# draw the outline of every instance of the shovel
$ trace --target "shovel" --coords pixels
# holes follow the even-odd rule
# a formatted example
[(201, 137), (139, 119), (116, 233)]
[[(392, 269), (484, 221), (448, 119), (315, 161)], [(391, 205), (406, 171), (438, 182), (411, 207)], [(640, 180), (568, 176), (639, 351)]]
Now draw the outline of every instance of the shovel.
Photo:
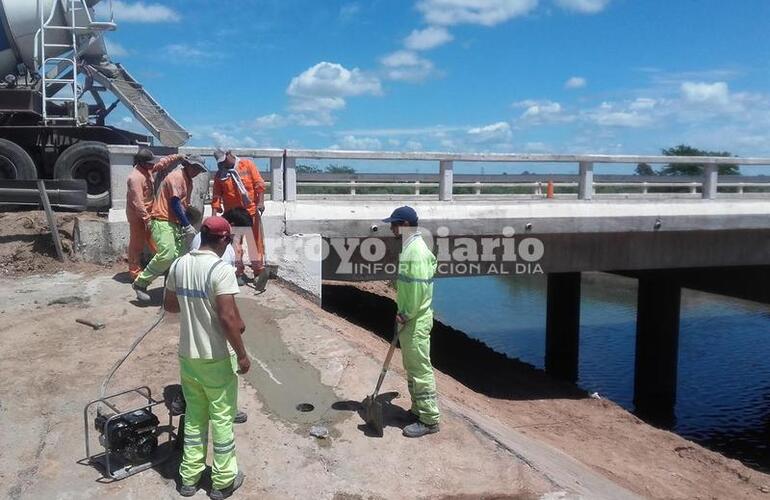
[(262, 240), (264, 253), (263, 258), (263, 262), (264, 266), (262, 270), (259, 275), (255, 278), (254, 283), (254, 287), (257, 292), (263, 292), (265, 291), (270, 274), (270, 271), (267, 264), (266, 249), (264, 242), (264, 227), (262, 223), (262, 218), (260, 215), (259, 219), (260, 231), (260, 236)]
[(373, 394), (365, 398), (362, 403), (363, 414), (365, 422), (376, 434), (379, 438), (383, 436), (383, 408), (382, 403), (376, 400), (390, 363), (399, 337), (400, 330), (397, 323), (394, 324), (394, 334)]

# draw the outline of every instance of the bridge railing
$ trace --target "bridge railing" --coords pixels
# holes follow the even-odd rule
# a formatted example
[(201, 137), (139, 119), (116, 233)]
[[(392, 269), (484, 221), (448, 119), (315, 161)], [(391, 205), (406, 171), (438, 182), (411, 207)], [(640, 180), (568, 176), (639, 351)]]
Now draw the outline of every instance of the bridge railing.
[[(557, 192), (571, 191), (578, 199), (589, 200), (609, 189), (637, 189), (643, 195), (659, 189), (682, 190), (691, 195), (700, 194), (703, 199), (715, 199), (720, 190), (728, 190), (740, 195), (748, 190), (762, 190), (769, 185), (763, 177), (723, 176), (720, 183), (719, 167), (725, 165), (747, 166), (751, 165), (770, 166), (770, 158), (609, 155), (458, 153), (356, 151), (329, 150), (298, 150), (233, 148), (236, 155), (269, 160), (271, 181), (270, 190), (272, 200), (295, 201), (299, 196), (319, 196), (310, 194), (303, 195), (300, 189), (309, 187), (347, 190), (343, 196), (364, 196), (360, 192), (377, 188), (402, 189), (408, 185), (409, 174), (384, 175), (380, 174), (350, 174), (351, 178), (340, 178), (338, 174), (297, 174), (297, 160), (347, 160), (436, 162), (439, 173), (424, 181), (420, 179), (412, 180), (410, 196), (421, 195), (431, 192), (443, 201), (450, 201), (457, 194), (470, 189), (470, 195), (487, 196), (485, 189), (517, 186), (531, 190), (531, 195), (540, 196), (551, 179)], [(577, 175), (570, 176), (538, 174), (534, 180), (516, 175), (481, 175), (469, 180), (466, 175), (454, 173), (454, 165), (459, 162), (483, 163), (571, 164), (577, 166)], [(611, 176), (594, 175), (595, 165), (624, 164), (633, 165), (642, 163), (651, 165), (674, 164), (695, 164), (703, 167), (703, 175), (696, 178), (684, 178), (676, 176), (627, 176), (623, 179), (610, 179)], [(179, 148), (182, 153), (213, 155), (213, 148), (190, 148)]]

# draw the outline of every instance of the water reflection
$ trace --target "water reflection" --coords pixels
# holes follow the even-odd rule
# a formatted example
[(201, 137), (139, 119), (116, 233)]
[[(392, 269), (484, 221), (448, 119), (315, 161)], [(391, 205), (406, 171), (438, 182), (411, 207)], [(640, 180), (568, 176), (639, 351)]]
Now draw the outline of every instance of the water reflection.
[[(676, 407), (667, 424), (677, 433), (762, 470), (770, 471), (770, 334), (770, 307), (684, 289), (680, 330), (679, 369)], [(438, 279), (434, 298), (437, 318), (482, 341), (497, 351), (542, 368), (544, 364), (545, 300), (546, 280), (541, 276)], [(635, 336), (636, 280), (598, 273), (585, 273), (582, 282), (579, 378), (578, 384), (590, 393), (594, 391), (633, 411), (633, 380)]]

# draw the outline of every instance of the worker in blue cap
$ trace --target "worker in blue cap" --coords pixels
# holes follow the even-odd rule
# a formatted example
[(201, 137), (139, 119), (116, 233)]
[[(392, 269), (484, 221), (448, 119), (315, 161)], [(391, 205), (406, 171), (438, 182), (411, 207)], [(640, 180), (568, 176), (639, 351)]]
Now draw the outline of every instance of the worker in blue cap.
[(433, 279), (437, 265), (436, 258), (423, 239), (418, 228), (418, 215), (412, 207), (404, 206), (394, 210), (391, 216), (382, 221), (391, 224), (391, 232), (402, 241), (396, 286), (397, 290), (397, 311), (396, 320), (400, 329), (399, 339), (404, 367), (407, 373), (408, 388), (411, 396), (411, 404), (410, 413), (414, 421), (403, 429), (403, 434), (408, 437), (419, 437), (439, 431), (439, 413), (434, 372), (430, 359), (430, 335), (433, 325), (432, 297), (433, 293)]

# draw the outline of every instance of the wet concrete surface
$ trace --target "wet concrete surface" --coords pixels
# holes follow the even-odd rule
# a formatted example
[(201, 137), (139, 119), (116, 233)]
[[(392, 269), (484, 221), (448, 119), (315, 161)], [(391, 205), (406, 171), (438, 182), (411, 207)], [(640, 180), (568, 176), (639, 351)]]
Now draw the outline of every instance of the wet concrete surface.
[(269, 411), (271, 417), (295, 424), (302, 424), (302, 429), (314, 425), (322, 425), (329, 427), (346, 418), (345, 414), (332, 410), (332, 407), (340, 398), (331, 387), (322, 383), (320, 371), (301, 359), (288, 348), (282, 337), (278, 321), (290, 315), (290, 311), (281, 311), (266, 307), (253, 300), (241, 298), (238, 302), (242, 317), (246, 325), (246, 331), (243, 338), (248, 353), (252, 361), (251, 370), (243, 377), (256, 389), (258, 397)]

